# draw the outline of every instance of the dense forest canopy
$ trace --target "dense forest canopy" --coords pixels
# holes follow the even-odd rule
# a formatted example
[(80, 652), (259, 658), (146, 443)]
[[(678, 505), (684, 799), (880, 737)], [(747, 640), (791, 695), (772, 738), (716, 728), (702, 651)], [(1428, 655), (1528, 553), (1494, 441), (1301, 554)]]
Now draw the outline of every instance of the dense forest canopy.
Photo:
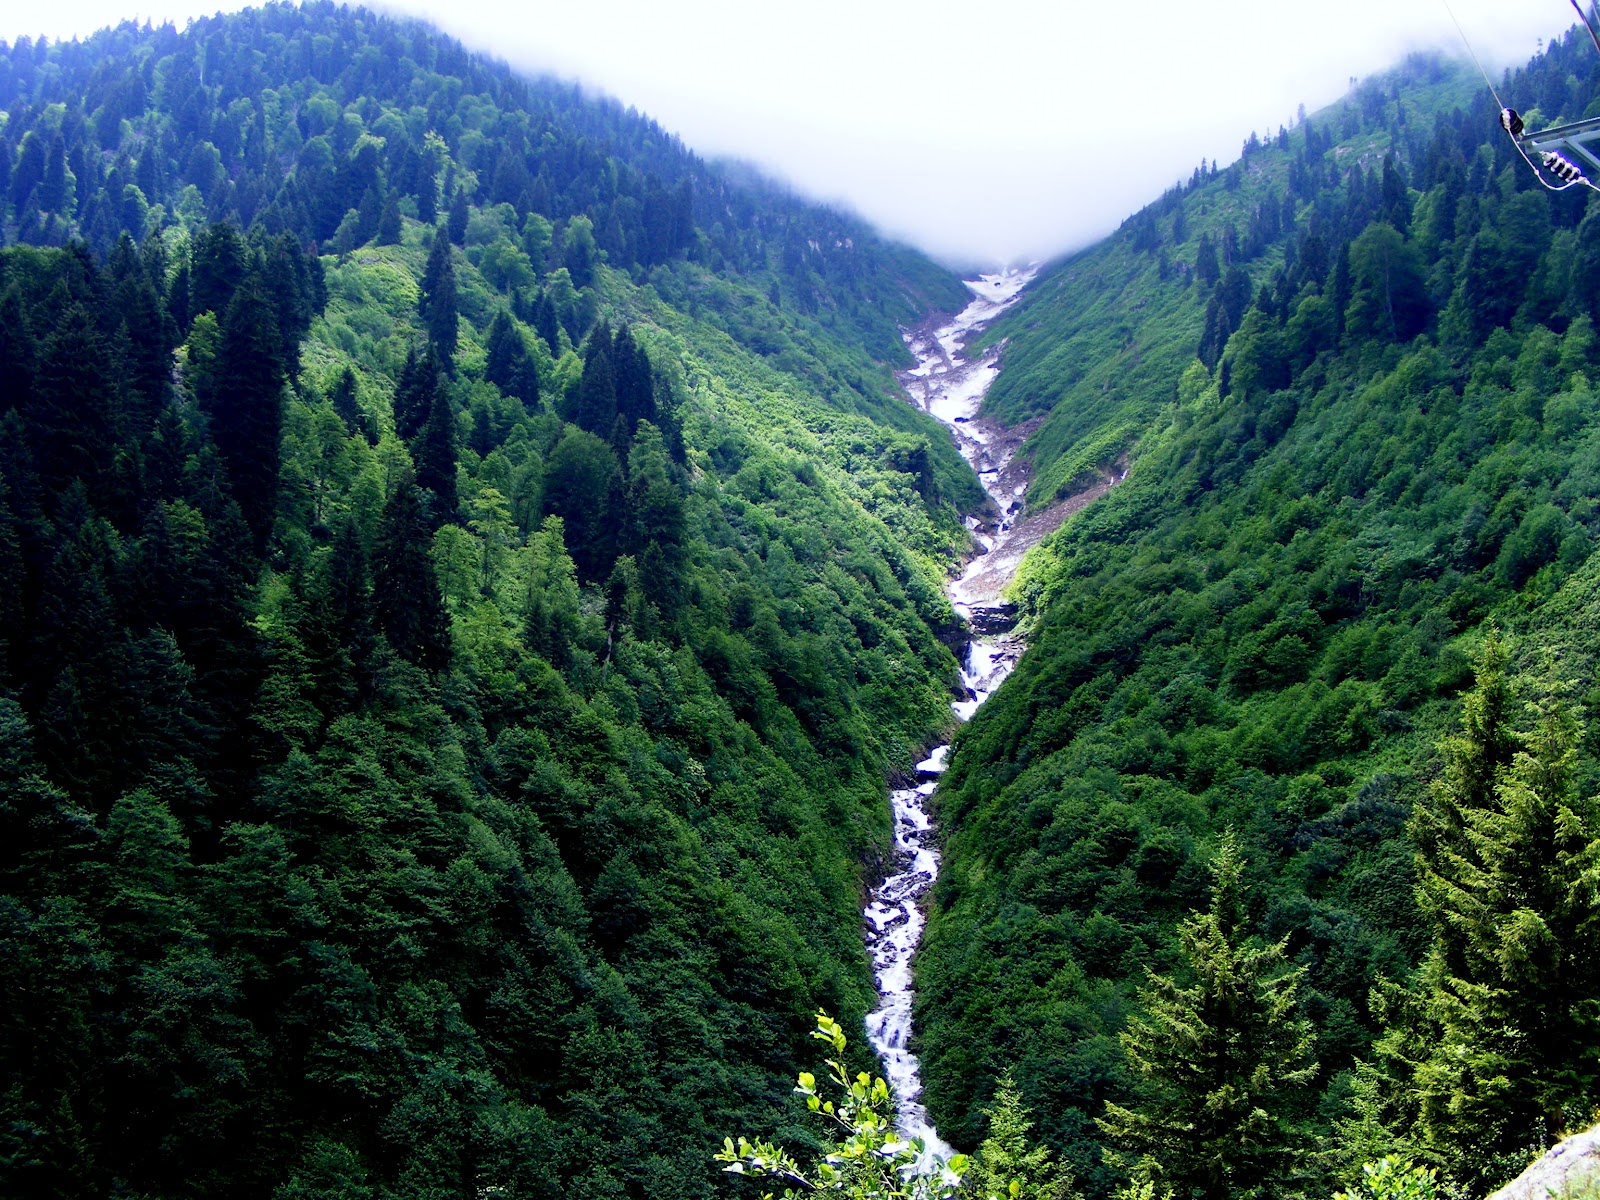
[[(987, 336), (1010, 339), (989, 406), (1008, 422), (1037, 416), (1033, 503), (1048, 504), (1124, 460), (1129, 475), (1025, 562), (1016, 594), (1034, 643), (1013, 677), (958, 737), (940, 797), (950, 845), (920, 966), (919, 1023), (931, 1114), (957, 1145), (976, 1145), (998, 1077), (1011, 1070), (1048, 1143), (1067, 1155), (1087, 1193), (1105, 1196), (1161, 1142), (1158, 1109), (1216, 1096), (1179, 1071), (1148, 1031), (1211, 977), (1189, 914), (1207, 908), (1210, 864), (1231, 827), (1243, 861), (1240, 938), (1282, 948), (1316, 1038), (1301, 1066), (1285, 1058), (1265, 1107), (1289, 1163), (1257, 1181), (1270, 1193), (1331, 1188), (1385, 1152), (1435, 1164), (1470, 1194), (1482, 1194), (1600, 1100), (1599, 1034), (1562, 988), (1589, 969), (1592, 932), (1561, 905), (1593, 906), (1593, 886), (1567, 873), (1592, 848), (1600, 743), (1572, 715), (1594, 704), (1594, 604), (1600, 441), (1596, 404), (1600, 223), (1587, 188), (1547, 192), (1511, 144), (1474, 72), (1419, 58), (1272, 138), (1251, 137), (1232, 166), (1204, 165), (1103, 244), (1052, 267)], [(1533, 128), (1600, 113), (1600, 58), (1582, 32), (1552, 45), (1500, 89)], [(1190, 1146), (1172, 1153), (1168, 1182), (1218, 1195)], [(1518, 879), (1545, 879), (1565, 897), (1528, 897)]]
[(78, 43), (0, 45), (0, 917), (0, 1193), (19, 1196), (705, 1196), (715, 1185), (710, 1153), (728, 1127), (776, 1131), (819, 1003), (857, 1023), (872, 1000), (856, 896), (888, 840), (884, 786), (948, 726), (954, 617), (938, 583), (967, 540), (958, 509), (977, 488), (937, 427), (894, 395), (899, 322), (963, 302), (958, 280), (850, 218), (704, 165), (649, 121), (560, 84), (522, 79), (420, 25), (314, 3), (154, 28), (129, 24)]

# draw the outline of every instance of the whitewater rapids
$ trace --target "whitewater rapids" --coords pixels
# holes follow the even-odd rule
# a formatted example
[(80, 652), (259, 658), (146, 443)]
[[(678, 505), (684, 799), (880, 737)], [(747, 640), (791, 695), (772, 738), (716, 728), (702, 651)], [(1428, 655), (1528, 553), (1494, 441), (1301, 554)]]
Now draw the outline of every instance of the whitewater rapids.
[[(909, 333), (906, 340), (918, 364), (899, 376), (912, 402), (944, 423), (995, 505), (998, 517), (990, 522), (972, 518), (968, 523), (983, 551), (948, 588), (951, 600), (975, 634), (961, 671), (965, 696), (951, 707), (964, 722), (1003, 681), (1023, 649), (1010, 634), (1015, 612), (999, 596), (1022, 554), (1006, 554), (1015, 514), (1021, 511), (1024, 483), (1002, 478), (1013, 452), (978, 415), (983, 398), (999, 371), (999, 347), (969, 360), (963, 344), (1012, 305), (1036, 272), (1031, 268), (986, 275), (966, 283), (975, 298), (948, 325)], [(894, 836), (892, 871), (871, 892), (864, 914), (865, 934), (881, 1003), (866, 1019), (867, 1033), (896, 1096), (899, 1132), (924, 1139), (923, 1171), (954, 1153), (932, 1125), (921, 1102), (920, 1064), (910, 1049), (913, 990), (912, 963), (925, 925), (924, 902), (937, 877), (940, 859), (927, 806), (951, 748), (943, 744), (917, 765), (917, 786), (890, 791)]]

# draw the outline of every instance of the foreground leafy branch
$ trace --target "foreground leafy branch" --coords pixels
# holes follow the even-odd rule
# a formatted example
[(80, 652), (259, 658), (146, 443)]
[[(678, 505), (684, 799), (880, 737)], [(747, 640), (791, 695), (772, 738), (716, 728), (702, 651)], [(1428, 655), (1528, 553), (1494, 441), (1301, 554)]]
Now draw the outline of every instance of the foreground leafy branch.
[(828, 1044), (836, 1056), (825, 1061), (830, 1081), (840, 1093), (838, 1100), (824, 1099), (814, 1075), (802, 1072), (794, 1092), (805, 1097), (809, 1110), (824, 1117), (836, 1128), (830, 1150), (808, 1171), (785, 1149), (768, 1142), (728, 1138), (714, 1158), (728, 1173), (783, 1180), (785, 1198), (820, 1193), (858, 1200), (949, 1200), (959, 1192), (968, 1159), (958, 1154), (925, 1170), (918, 1170), (926, 1152), (922, 1138), (905, 1138), (894, 1129), (892, 1095), (884, 1079), (861, 1072), (851, 1076), (842, 1062), (847, 1040), (838, 1021), (819, 1011), (812, 1037)]
[(1377, 1161), (1365, 1164), (1362, 1169), (1363, 1180), (1350, 1190), (1334, 1192), (1334, 1200), (1435, 1200), (1437, 1193), (1437, 1172), (1431, 1168), (1414, 1165), (1408, 1161), (1385, 1157)]

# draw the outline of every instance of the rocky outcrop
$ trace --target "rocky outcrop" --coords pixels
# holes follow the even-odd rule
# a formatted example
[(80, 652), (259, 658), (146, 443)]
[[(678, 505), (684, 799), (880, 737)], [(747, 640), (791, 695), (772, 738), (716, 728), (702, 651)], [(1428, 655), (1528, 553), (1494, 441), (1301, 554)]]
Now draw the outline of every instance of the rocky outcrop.
[(1513, 1181), (1491, 1195), (1488, 1200), (1577, 1200), (1600, 1195), (1600, 1125), (1589, 1130), (1564, 1139), (1541, 1157)]

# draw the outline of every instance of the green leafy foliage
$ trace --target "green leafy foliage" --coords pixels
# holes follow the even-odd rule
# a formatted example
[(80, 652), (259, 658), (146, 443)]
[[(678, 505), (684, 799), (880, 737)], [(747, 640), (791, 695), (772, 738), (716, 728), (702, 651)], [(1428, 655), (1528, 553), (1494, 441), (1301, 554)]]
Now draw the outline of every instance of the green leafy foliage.
[(1408, 1085), (1417, 1097), (1413, 1136), (1443, 1164), (1449, 1176), (1474, 1190), (1487, 1190), (1589, 1114), (1599, 1081), (1591, 1047), (1596, 869), (1600, 840), (1593, 799), (1575, 794), (1577, 724), (1564, 702), (1544, 701), (1532, 731), (1521, 735), (1512, 724), (1503, 646), (1491, 641), (1478, 665), (1477, 686), (1467, 699), (1463, 734), (1444, 742), (1446, 771), (1418, 812), (1419, 899), (1436, 935), (1418, 976), (1420, 995), (1408, 1011), (1426, 1039), (1426, 1054), (1418, 1055)]
[(1352, 1189), (1334, 1193), (1334, 1200), (1434, 1200), (1436, 1193), (1436, 1173), (1433, 1169), (1401, 1162), (1386, 1157), (1362, 1166), (1362, 1181)]
[(842, 1059), (848, 1042), (839, 1023), (821, 1011), (811, 1037), (827, 1044), (837, 1057), (825, 1061), (837, 1100), (824, 1097), (813, 1074), (801, 1072), (794, 1092), (805, 1098), (807, 1110), (827, 1120), (832, 1136), (823, 1156), (807, 1170), (788, 1152), (769, 1142), (727, 1138), (714, 1160), (727, 1164), (722, 1170), (738, 1175), (783, 1180), (786, 1198), (819, 1193), (859, 1200), (949, 1200), (959, 1194), (968, 1159), (960, 1155), (921, 1166), (925, 1147), (920, 1139), (906, 1139), (894, 1130), (891, 1092), (885, 1080), (861, 1071), (852, 1076)]
[(1049, 1147), (1031, 1142), (1028, 1136), (1033, 1124), (1014, 1081), (1008, 1074), (1000, 1079), (993, 1104), (986, 1111), (989, 1131), (970, 1161), (963, 1183), (964, 1194), (982, 1200), (1077, 1200), (1071, 1172), (1053, 1160)]

